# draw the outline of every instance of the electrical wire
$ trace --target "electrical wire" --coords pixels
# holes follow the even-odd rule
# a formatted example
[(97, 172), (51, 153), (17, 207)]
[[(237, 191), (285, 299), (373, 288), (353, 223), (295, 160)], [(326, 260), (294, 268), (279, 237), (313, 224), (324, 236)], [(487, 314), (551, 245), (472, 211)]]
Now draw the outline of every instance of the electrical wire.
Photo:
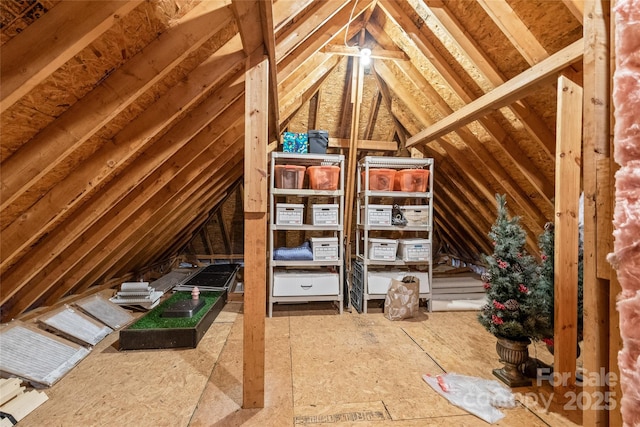
[(354, 11), (358, 2), (358, 0), (355, 0), (354, 4), (352, 8), (347, 26), (345, 29), (344, 43), (346, 47), (352, 47), (348, 45), (347, 40), (348, 33), (351, 21), (352, 21)]

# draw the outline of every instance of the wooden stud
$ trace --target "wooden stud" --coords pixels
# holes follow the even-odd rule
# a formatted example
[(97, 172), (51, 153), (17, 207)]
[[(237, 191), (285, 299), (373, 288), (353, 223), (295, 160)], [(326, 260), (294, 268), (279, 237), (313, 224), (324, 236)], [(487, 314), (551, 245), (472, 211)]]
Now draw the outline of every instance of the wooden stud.
[(554, 307), (555, 311), (554, 334), (554, 379), (557, 375), (563, 379), (554, 382), (554, 390), (561, 399), (566, 399), (565, 392), (576, 392), (577, 324), (578, 294), (578, 220), (580, 189), (580, 176), (582, 128), (582, 88), (564, 76), (560, 76), (558, 80), (557, 134), (555, 243), (554, 248)]
[(267, 125), (269, 74), (267, 58), (249, 57), (247, 61), (245, 84), (246, 103), (245, 112), (245, 162), (244, 181), (245, 189), (244, 200), (245, 222), (245, 272), (243, 354), (243, 408), (264, 408), (265, 342), (266, 272), (267, 198), (267, 159), (268, 129)]
[[(612, 136), (611, 77), (613, 73), (612, 42), (613, 23), (610, 19), (610, 12), (613, 2), (596, 0), (585, 0), (584, 5), (583, 31), (584, 35), (584, 50), (583, 65), (584, 87), (583, 161), (584, 211), (584, 254), (583, 277), (584, 335), (583, 350), (585, 371), (593, 373), (608, 372), (617, 373), (617, 351), (621, 349), (619, 333), (618, 313), (609, 302), (617, 297), (616, 281), (605, 256), (613, 250), (612, 207), (615, 202), (613, 174), (615, 170), (611, 153)], [(583, 426), (621, 426), (619, 380), (610, 389), (600, 376), (600, 381), (585, 384), (583, 392), (593, 399), (611, 393), (612, 401), (603, 403), (612, 405), (608, 412), (601, 407), (592, 406), (584, 409)]]

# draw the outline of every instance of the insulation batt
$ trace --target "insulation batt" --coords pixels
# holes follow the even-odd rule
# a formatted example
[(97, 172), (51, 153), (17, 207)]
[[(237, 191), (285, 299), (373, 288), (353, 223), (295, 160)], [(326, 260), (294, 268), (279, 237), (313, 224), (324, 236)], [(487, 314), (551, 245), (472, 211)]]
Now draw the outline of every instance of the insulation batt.
[(614, 136), (614, 159), (621, 167), (616, 174), (616, 201), (614, 215), (614, 254), (609, 258), (616, 269), (622, 292), (618, 297), (617, 309), (620, 313), (620, 326), (623, 348), (618, 355), (622, 396), (620, 402), (624, 426), (640, 426), (640, 330), (638, 326), (640, 322), (640, 0), (617, 0), (614, 10), (615, 16), (615, 48), (616, 67), (613, 82), (613, 102), (615, 119)]

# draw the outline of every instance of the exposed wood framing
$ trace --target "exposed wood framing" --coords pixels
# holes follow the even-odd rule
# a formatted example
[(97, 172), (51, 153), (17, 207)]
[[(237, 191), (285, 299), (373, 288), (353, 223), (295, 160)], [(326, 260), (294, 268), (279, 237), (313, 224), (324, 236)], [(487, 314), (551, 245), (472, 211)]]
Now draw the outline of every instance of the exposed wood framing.
[[(399, 50), (371, 49), (370, 59), (376, 59), (409, 60), (409, 58), (403, 50)], [(355, 46), (333, 45), (326, 45), (323, 49), (324, 52), (329, 53), (348, 56), (362, 56), (360, 47)]]
[[(115, 136), (110, 144), (105, 144), (97, 153), (73, 171), (64, 182), (50, 190), (47, 196), (42, 198), (29, 209), (30, 214), (19, 218), (6, 228), (0, 246), (4, 258), (0, 268), (2, 272), (15, 263), (24, 250), (49, 231), (67, 214), (75, 209), (95, 191), (101, 183), (107, 182), (126, 161), (148, 146), (154, 136), (165, 130), (168, 125), (183, 115), (185, 110), (202, 100), (203, 95), (223, 78), (228, 77), (229, 71), (234, 71), (244, 58), (237, 48), (240, 36), (236, 36), (208, 60), (199, 65), (190, 75), (189, 79), (173, 87), (157, 102), (147, 109)], [(32, 232), (39, 229), (38, 233)]]
[[(392, 141), (388, 141), (366, 140), (360, 139), (358, 141), (357, 150), (380, 151), (396, 151), (398, 148), (397, 143)], [(349, 140), (342, 138), (329, 138), (329, 147), (334, 148), (349, 149)]]
[[(615, 374), (617, 370), (617, 352), (621, 347), (617, 311), (605, 301), (614, 301), (617, 295), (616, 280), (611, 280), (615, 275), (606, 261), (606, 254), (612, 251), (612, 212), (614, 187), (611, 148), (611, 78), (613, 70), (609, 63), (612, 53), (610, 10), (612, 5), (609, 1), (587, 0), (584, 4), (584, 96), (583, 175), (584, 197), (584, 336), (584, 367), (587, 372), (611, 372)], [(586, 408), (583, 417), (583, 426), (616, 426), (621, 424), (619, 399), (621, 395), (619, 385), (608, 386), (601, 381), (585, 385), (584, 392), (591, 397), (606, 396), (605, 392), (614, 392), (615, 407), (610, 411), (595, 407)]]
[[(225, 1), (204, 2), (183, 17), (176, 26), (164, 33), (148, 46), (144, 55), (138, 55), (119, 69), (114, 72), (98, 87), (72, 106), (54, 122), (23, 146), (3, 164), (3, 172), (1, 178), (0, 209), (5, 209), (69, 155), (92, 137), (104, 126), (134, 102), (139, 96), (161, 80), (178, 64), (215, 34), (231, 22), (232, 15)], [(65, 6), (73, 4), (86, 2), (64, 2)], [(5, 51), (3, 46), (3, 65)], [(98, 2), (103, 5), (109, 2)]]
[(505, 0), (477, 0), (481, 6), (525, 59), (531, 64), (537, 64), (549, 55), (546, 50)]
[(269, 77), (268, 60), (256, 56), (248, 58), (246, 69), (245, 145), (244, 200), (245, 224), (245, 270), (243, 354), (243, 408), (264, 408), (265, 331), (266, 277), (267, 193), (267, 163), (268, 127), (267, 122)]
[(364, 72), (364, 68), (361, 64), (359, 57), (353, 57), (353, 78), (355, 79), (353, 86), (355, 97), (351, 99), (353, 104), (352, 111), (350, 142), (346, 167), (346, 189), (345, 193), (344, 226), (346, 243), (345, 248), (346, 267), (350, 270), (351, 262), (353, 217), (355, 197), (357, 156), (357, 152), (360, 110), (362, 99), (362, 92)]
[(554, 385), (554, 391), (563, 399), (566, 392), (576, 392), (576, 381), (578, 289), (578, 222), (580, 187), (581, 146), (582, 136), (582, 115), (583, 91), (581, 87), (564, 76), (560, 76), (557, 83), (558, 92), (557, 125), (556, 179), (554, 267), (554, 319), (554, 375), (558, 374), (562, 381), (557, 381)]
[(483, 96), (468, 104), (406, 141), (409, 146), (421, 143), (426, 143), (436, 138), (443, 136), (459, 127), (484, 116), (492, 111), (513, 103), (535, 89), (536, 85), (547, 82), (563, 69), (582, 58), (584, 45), (584, 41), (581, 39), (566, 47)]
[[(4, 111), (75, 55), (110, 28), (115, 20), (125, 15), (141, 4), (141, 0), (132, 1), (103, 1), (96, 4), (91, 1), (82, 1), (64, 2), (23, 31), (20, 38), (14, 38), (2, 48), (2, 56), (1, 73), (3, 78), (0, 90), (0, 113)], [(28, 66), (23, 62), (26, 57), (29, 61)]]

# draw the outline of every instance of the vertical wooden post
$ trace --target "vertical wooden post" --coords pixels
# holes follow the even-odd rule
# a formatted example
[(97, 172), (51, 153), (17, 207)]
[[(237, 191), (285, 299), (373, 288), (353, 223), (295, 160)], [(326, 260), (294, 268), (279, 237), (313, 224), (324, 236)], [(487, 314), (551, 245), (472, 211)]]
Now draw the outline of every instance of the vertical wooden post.
[(352, 98), (353, 105), (352, 114), (350, 138), (346, 172), (347, 181), (345, 189), (345, 219), (344, 217), (346, 243), (345, 248), (345, 257), (347, 264), (347, 270), (351, 271), (351, 264), (353, 221), (353, 216), (356, 187), (356, 179), (359, 179), (356, 175), (359, 120), (364, 76), (364, 69), (360, 62), (360, 57), (353, 57), (353, 75)]
[[(583, 295), (584, 319), (583, 365), (586, 374), (596, 374), (597, 381), (590, 381), (584, 384), (583, 393), (593, 402), (603, 402), (602, 405), (585, 406), (583, 413), (583, 426), (621, 425), (619, 406), (619, 389), (612, 402), (602, 400), (608, 391), (606, 378), (602, 378), (602, 373), (616, 370), (617, 354), (620, 344), (618, 320), (614, 305), (608, 302), (616, 296), (617, 292), (610, 288), (616, 281), (610, 282), (612, 272), (605, 256), (613, 250), (612, 219), (614, 190), (611, 164), (611, 89), (611, 26), (610, 16), (611, 4), (609, 0), (584, 0), (583, 30), (585, 46), (583, 60), (584, 92), (583, 173), (584, 199), (584, 244)], [(605, 412), (605, 406), (611, 409)]]
[(244, 279), (243, 360), (243, 408), (264, 408), (265, 327), (266, 291), (266, 244), (267, 222), (267, 156), (269, 111), (268, 107), (269, 91), (268, 76), (269, 70), (267, 58), (263, 56), (261, 48), (247, 58), (245, 78), (245, 156), (244, 185), (245, 236), (244, 243), (245, 258)]
[(565, 76), (559, 76), (557, 90), (558, 90), (556, 136), (556, 163), (555, 234), (554, 257), (555, 261), (554, 272), (555, 321), (554, 340), (554, 373), (563, 376), (554, 383), (554, 389), (559, 399), (563, 399), (567, 391), (575, 391), (575, 382), (576, 361), (578, 290), (578, 222), (580, 189), (582, 122), (582, 88)]

